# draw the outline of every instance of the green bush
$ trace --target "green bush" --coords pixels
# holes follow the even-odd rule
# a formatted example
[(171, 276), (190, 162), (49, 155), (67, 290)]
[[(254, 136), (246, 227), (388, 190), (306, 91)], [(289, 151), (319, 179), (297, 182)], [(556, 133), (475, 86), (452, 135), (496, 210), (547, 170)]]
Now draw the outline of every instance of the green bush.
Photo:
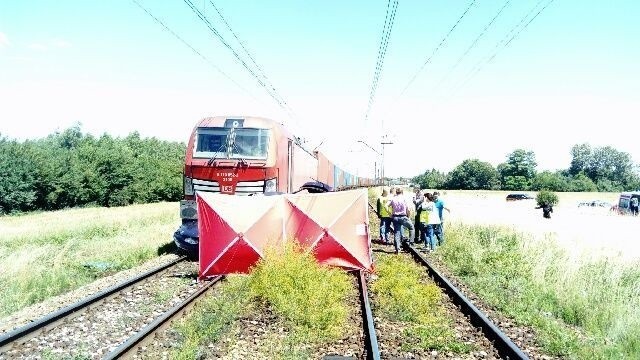
[(81, 132), (80, 125), (55, 133), (43, 139), (31, 140), (19, 143), (0, 136), (0, 214), (38, 210), (52, 210), (90, 205), (111, 206), (121, 206), (129, 204), (179, 200), (182, 194), (182, 170), (184, 166), (185, 143), (163, 141), (153, 138), (142, 139), (138, 133), (133, 133), (124, 138), (115, 138), (105, 134), (98, 138)]
[(541, 190), (537, 195), (536, 199), (538, 206), (543, 206), (541, 205), (547, 204), (553, 206), (557, 205), (558, 201), (558, 196), (554, 193), (547, 190)]
[(272, 248), (267, 250), (264, 259), (260, 261), (251, 273), (250, 288), (254, 297), (273, 307), (274, 311), (292, 324), (300, 339), (311, 343), (339, 339), (344, 331), (348, 313), (346, 301), (350, 291), (353, 287), (347, 274), (342, 270), (318, 265), (311, 253), (304, 251), (294, 245), (286, 245), (284, 250)]

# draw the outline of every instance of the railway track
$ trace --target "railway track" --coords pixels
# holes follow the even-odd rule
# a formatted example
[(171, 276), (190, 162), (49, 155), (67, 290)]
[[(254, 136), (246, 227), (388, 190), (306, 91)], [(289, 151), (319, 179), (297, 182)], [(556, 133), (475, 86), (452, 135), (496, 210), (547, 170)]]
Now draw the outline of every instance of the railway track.
[[(112, 345), (91, 350), (70, 339), (61, 345), (54, 340), (64, 336), (77, 340), (90, 335), (92, 331), (88, 326), (78, 325), (88, 322), (92, 323), (95, 315), (101, 313), (101, 305), (120, 294), (128, 294), (127, 290), (145, 281), (165, 273), (170, 273), (178, 264), (185, 263), (182, 258), (147, 272), (62, 309), (39, 320), (0, 336), (0, 359), (21, 358), (38, 358), (48, 354), (55, 354), (59, 356), (73, 356), (82, 355), (92, 358), (115, 359), (125, 357), (139, 356), (145, 353), (143, 346), (147, 345), (175, 319), (179, 318), (207, 294), (222, 277), (217, 277), (190, 291), (188, 296), (183, 296), (180, 302), (134, 331), (129, 331), (124, 338), (106, 340), (103, 336), (99, 342)], [(427, 258), (414, 247), (406, 246), (405, 249), (419, 262), (424, 265), (430, 277), (434, 280), (469, 319), (474, 326), (480, 329), (492, 343), (500, 357), (507, 359), (529, 359), (526, 355), (505, 336), (497, 327), (430, 264)], [(367, 276), (361, 271), (353, 272), (358, 288), (359, 305), (362, 325), (362, 335), (350, 337), (357, 344), (350, 344), (363, 349), (353, 356), (332, 355), (332, 350), (322, 359), (373, 359), (390, 358), (381, 354), (376, 327), (367, 289)], [(69, 331), (70, 326), (82, 331), (74, 333)], [(160, 344), (160, 347), (168, 348), (167, 344)], [(77, 349), (83, 349), (81, 354)]]
[(365, 338), (365, 358), (368, 360), (380, 360), (380, 354), (373, 316), (369, 299), (365, 275), (363, 271), (358, 271), (357, 273), (359, 289), (359, 293), (363, 322), (363, 326)]
[[(104, 315), (116, 308), (125, 309), (125, 314), (142, 312), (138, 309), (144, 307), (154, 295), (148, 292), (138, 297), (146, 301), (136, 302), (131, 300), (135, 286), (142, 287), (142, 283), (161, 283), (163, 274), (169, 279), (189, 278), (189, 269), (177, 269), (180, 265), (188, 264), (184, 258), (179, 258), (57, 311), (27, 325), (11, 331), (0, 336), (0, 359), (23, 358), (40, 358), (50, 354), (58, 356), (112, 359), (144, 355), (146, 345), (160, 333), (164, 331), (173, 320), (182, 316), (211, 290), (223, 277), (217, 277), (207, 282), (196, 285), (192, 280), (170, 306), (165, 305), (163, 311), (157, 310), (149, 314), (138, 314), (144, 321), (130, 320), (138, 326), (123, 324), (121, 320), (105, 324)], [(527, 355), (523, 352), (506, 336), (449, 281), (441, 275), (417, 249), (411, 246), (404, 247), (416, 261), (424, 265), (430, 277), (438, 284), (473, 325), (481, 330), (501, 357), (507, 359), (528, 359)], [(358, 288), (359, 313), (362, 325), (360, 335), (349, 336), (350, 348), (359, 348), (353, 356), (325, 355), (324, 359), (376, 359), (387, 358), (380, 348), (377, 325), (374, 319), (367, 289), (367, 277), (362, 271), (352, 272)], [(330, 347), (326, 354), (335, 354), (341, 352)], [(101, 334), (95, 335), (96, 328), (104, 328)], [(166, 283), (159, 288), (175, 286)], [(124, 331), (116, 329), (125, 325)], [(172, 347), (160, 344), (164, 349)]]
[(143, 326), (151, 322), (168, 307), (187, 298), (203, 286), (194, 282), (195, 265), (182, 257), (132, 278), (63, 308), (31, 323), (8, 332), (0, 336), (0, 359), (23, 358), (40, 358), (47, 355), (96, 358), (100, 358), (139, 330)]
[[(235, 320), (235, 329), (230, 328), (223, 331), (226, 335), (214, 343), (208, 343), (203, 354), (206, 358), (227, 359), (235, 359), (246, 358), (263, 359), (272, 358), (273, 354), (269, 348), (278, 347), (274, 342), (280, 341), (287, 330), (282, 328), (284, 324), (279, 322), (276, 316), (272, 313), (263, 309)], [(313, 350), (310, 358), (333, 360), (362, 359), (373, 360), (379, 360), (380, 356), (372, 312), (369, 300), (365, 273), (358, 271), (351, 272), (354, 289), (358, 289), (351, 298), (356, 312), (352, 314), (349, 326), (350, 332), (336, 344), (328, 344), (319, 349)], [(159, 328), (160, 333), (155, 336), (150, 335), (145, 341), (146, 345), (138, 351), (129, 351), (125, 356), (139, 359), (145, 359), (166, 358), (166, 353), (177, 346), (175, 332), (168, 328), (163, 334)], [(109, 355), (105, 359), (116, 359), (120, 353), (114, 352), (113, 356)]]
[(165, 329), (175, 320), (181, 317), (193, 307), (209, 292), (216, 283), (223, 279), (222, 275), (211, 279), (201, 288), (179, 304), (173, 307), (119, 346), (114, 350), (105, 355), (103, 359), (108, 360), (117, 359), (123, 357), (130, 357), (138, 351), (143, 346), (153, 339), (156, 334)]
[(426, 269), (429, 275), (434, 281), (449, 297), (455, 305), (459, 307), (463, 314), (468, 317), (471, 322), (475, 327), (479, 328), (492, 343), (500, 356), (505, 359), (514, 360), (524, 360), (530, 358), (519, 348), (481, 311), (451, 282), (438, 272), (435, 268), (421, 252), (415, 247), (405, 243), (404, 247), (414, 259), (423, 265)]

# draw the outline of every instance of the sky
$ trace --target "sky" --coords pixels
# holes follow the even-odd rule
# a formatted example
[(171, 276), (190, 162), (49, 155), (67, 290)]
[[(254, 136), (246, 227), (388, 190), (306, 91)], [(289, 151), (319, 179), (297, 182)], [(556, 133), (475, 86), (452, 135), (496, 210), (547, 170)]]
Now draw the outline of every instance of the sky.
[[(387, 10), (394, 1), (380, 0), (357, 1), (139, 0), (29, 0), (0, 2), (0, 135), (17, 140), (43, 137), (79, 123), (85, 133), (124, 136), (136, 130), (143, 136), (186, 142), (196, 122), (207, 115), (262, 116), (281, 121), (304, 139), (308, 148), (319, 148), (337, 163), (361, 176), (369, 176), (384, 163), (385, 176), (415, 176), (430, 168), (449, 171), (466, 159), (475, 158), (497, 165), (518, 147), (535, 152), (539, 170), (567, 169), (574, 144), (608, 145), (630, 154), (635, 163), (640, 162), (640, 142), (636, 134), (640, 100), (640, 27), (637, 21), (640, 1), (508, 0), (399, 0), (372, 104), (367, 112)], [(255, 73), (263, 72), (285, 106), (280, 106), (244, 67), (242, 61)], [(186, 3), (191, 2), (229, 46), (227, 48)], [(229, 31), (216, 10), (220, 12), (233, 31)], [(171, 30), (163, 28), (149, 13)]]

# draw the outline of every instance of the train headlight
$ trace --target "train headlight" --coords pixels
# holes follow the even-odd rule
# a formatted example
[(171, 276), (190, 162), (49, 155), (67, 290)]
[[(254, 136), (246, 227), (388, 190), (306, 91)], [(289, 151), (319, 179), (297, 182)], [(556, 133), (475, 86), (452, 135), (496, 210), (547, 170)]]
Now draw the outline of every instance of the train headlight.
[(190, 196), (194, 195), (193, 181), (192, 178), (185, 176), (184, 177), (184, 194), (188, 196)]
[(272, 178), (274, 179), (269, 179), (265, 181), (265, 185), (264, 190), (265, 193), (276, 192), (277, 190), (277, 178)]

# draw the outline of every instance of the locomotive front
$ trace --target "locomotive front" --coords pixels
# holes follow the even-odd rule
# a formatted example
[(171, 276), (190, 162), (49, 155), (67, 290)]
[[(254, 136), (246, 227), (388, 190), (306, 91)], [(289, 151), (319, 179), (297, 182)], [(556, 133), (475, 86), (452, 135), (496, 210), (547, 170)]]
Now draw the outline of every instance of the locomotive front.
[(196, 191), (220, 193), (231, 195), (252, 195), (279, 192), (279, 175), (278, 142), (277, 137), (282, 135), (278, 124), (268, 119), (245, 117), (241, 118), (219, 117), (202, 119), (194, 129), (187, 147), (184, 174), (184, 198), (180, 203), (180, 213), (182, 224), (174, 234), (174, 240), (177, 246), (194, 259), (198, 256), (198, 238), (197, 211), (195, 199)]

